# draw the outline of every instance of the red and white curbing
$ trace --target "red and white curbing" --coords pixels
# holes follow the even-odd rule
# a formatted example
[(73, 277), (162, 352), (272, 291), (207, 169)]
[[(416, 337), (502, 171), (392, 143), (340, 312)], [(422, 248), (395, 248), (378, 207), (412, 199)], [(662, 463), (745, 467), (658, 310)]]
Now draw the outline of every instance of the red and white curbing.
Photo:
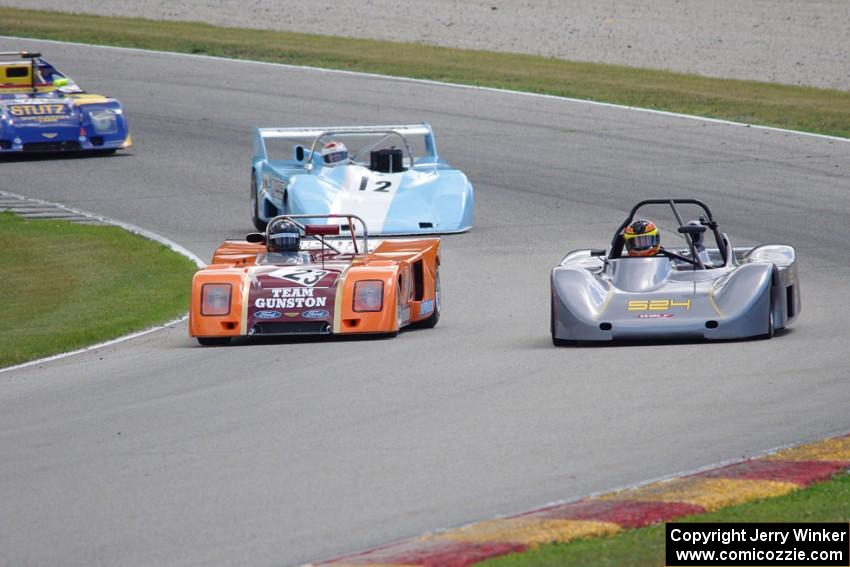
[(564, 543), (575, 539), (611, 535), (626, 529), (636, 528), (755, 500), (781, 495), (830, 479), (834, 474), (850, 469), (850, 434), (777, 451), (761, 457), (723, 465), (691, 474), (663, 480), (574, 502), (553, 505), (517, 515), (483, 521), (458, 528), (431, 534), (328, 560), (314, 565), (322, 566), (425, 567), (468, 567), (486, 559), (525, 551), (546, 543)]

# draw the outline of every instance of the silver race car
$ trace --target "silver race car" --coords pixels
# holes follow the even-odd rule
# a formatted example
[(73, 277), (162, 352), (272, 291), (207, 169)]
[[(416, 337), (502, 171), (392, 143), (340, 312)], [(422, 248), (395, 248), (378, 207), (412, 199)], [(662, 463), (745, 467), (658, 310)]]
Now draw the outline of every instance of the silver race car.
[[(736, 339), (754, 337), (771, 338), (776, 330), (784, 328), (800, 313), (800, 291), (795, 248), (781, 243), (734, 249), (728, 236), (720, 231), (708, 207), (696, 199), (656, 199), (638, 202), (617, 230), (607, 250), (578, 250), (571, 252), (551, 271), (551, 336), (556, 346), (585, 341), (664, 339)], [(671, 237), (680, 237), (678, 248), (660, 247), (660, 233), (651, 221), (642, 220), (637, 212), (662, 208), (676, 228)], [(683, 218), (681, 209), (695, 210), (696, 219), (686, 222)], [(704, 241), (709, 233), (717, 245), (706, 249)], [(654, 237), (637, 235), (641, 231)]]

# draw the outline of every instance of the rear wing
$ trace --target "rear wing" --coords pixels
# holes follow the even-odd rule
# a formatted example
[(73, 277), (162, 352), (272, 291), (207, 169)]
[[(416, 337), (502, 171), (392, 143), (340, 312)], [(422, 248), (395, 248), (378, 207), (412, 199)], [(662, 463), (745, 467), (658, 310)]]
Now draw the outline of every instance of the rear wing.
[(308, 162), (319, 141), (325, 137), (344, 135), (397, 134), (403, 139), (415, 136), (423, 136), (426, 152), (434, 158), (438, 158), (432, 127), (427, 123), (398, 125), (356, 126), (305, 127), (285, 128), (255, 128), (253, 139), (253, 150), (254, 162), (261, 160), (268, 160), (268, 154), (266, 141), (272, 139), (308, 142), (304, 145), (296, 145), (291, 161), (300, 164)]
[(72, 93), (83, 92), (75, 83), (42, 58), (40, 52), (16, 51), (0, 52), (0, 58), (13, 58), (12, 60), (6, 59), (0, 59), (0, 94), (18, 94), (51, 92), (59, 89), (65, 93)]

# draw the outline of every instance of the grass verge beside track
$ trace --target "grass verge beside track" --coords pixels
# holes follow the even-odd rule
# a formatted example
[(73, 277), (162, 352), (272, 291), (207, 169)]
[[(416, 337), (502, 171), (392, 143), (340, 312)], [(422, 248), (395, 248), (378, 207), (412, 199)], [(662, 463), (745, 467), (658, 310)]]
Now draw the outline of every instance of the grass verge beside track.
[(850, 92), (747, 81), (709, 78), (701, 76), (611, 65), (574, 62), (544, 57), (448, 48), (418, 43), (400, 43), (270, 31), (221, 27), (198, 23), (170, 22), (5, 8), (0, 8), (0, 34), (5, 35), (190, 53), (358, 71), (518, 90), (628, 105), (826, 134), (850, 138)]
[(0, 283), (0, 295), (3, 299), (4, 323), (0, 331), (0, 368), (97, 343), (173, 319), (187, 310), (192, 275), (197, 269), (193, 262), (160, 244), (112, 226), (82, 225), (64, 221), (27, 220), (10, 213), (0, 213), (0, 263), (3, 273)]
[[(549, 544), (532, 551), (497, 558), (480, 563), (480, 567), (560, 567), (566, 565), (586, 567), (657, 567), (665, 564), (664, 547), (664, 523), (622, 532), (610, 537), (580, 540), (563, 544)], [(690, 516), (675, 521), (689, 522), (850, 522), (850, 474), (842, 473), (832, 480), (792, 492), (786, 495), (726, 508), (712, 513)]]

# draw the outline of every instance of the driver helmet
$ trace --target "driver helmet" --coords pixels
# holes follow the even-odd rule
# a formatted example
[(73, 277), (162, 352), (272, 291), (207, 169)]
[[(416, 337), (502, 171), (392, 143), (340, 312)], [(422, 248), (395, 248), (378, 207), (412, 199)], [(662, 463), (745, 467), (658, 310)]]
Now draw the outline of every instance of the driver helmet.
[(348, 151), (346, 147), (342, 142), (335, 141), (331, 141), (323, 146), (321, 154), (324, 164), (329, 166), (333, 166), (348, 159)]
[(660, 236), (659, 230), (652, 221), (639, 219), (632, 222), (624, 231), (625, 246), (630, 256), (652, 256), (658, 253), (661, 247)]
[(301, 236), (298, 227), (291, 221), (287, 219), (278, 219), (269, 224), (266, 234), (267, 248), (269, 252), (296, 252), (300, 250), (300, 246)]

